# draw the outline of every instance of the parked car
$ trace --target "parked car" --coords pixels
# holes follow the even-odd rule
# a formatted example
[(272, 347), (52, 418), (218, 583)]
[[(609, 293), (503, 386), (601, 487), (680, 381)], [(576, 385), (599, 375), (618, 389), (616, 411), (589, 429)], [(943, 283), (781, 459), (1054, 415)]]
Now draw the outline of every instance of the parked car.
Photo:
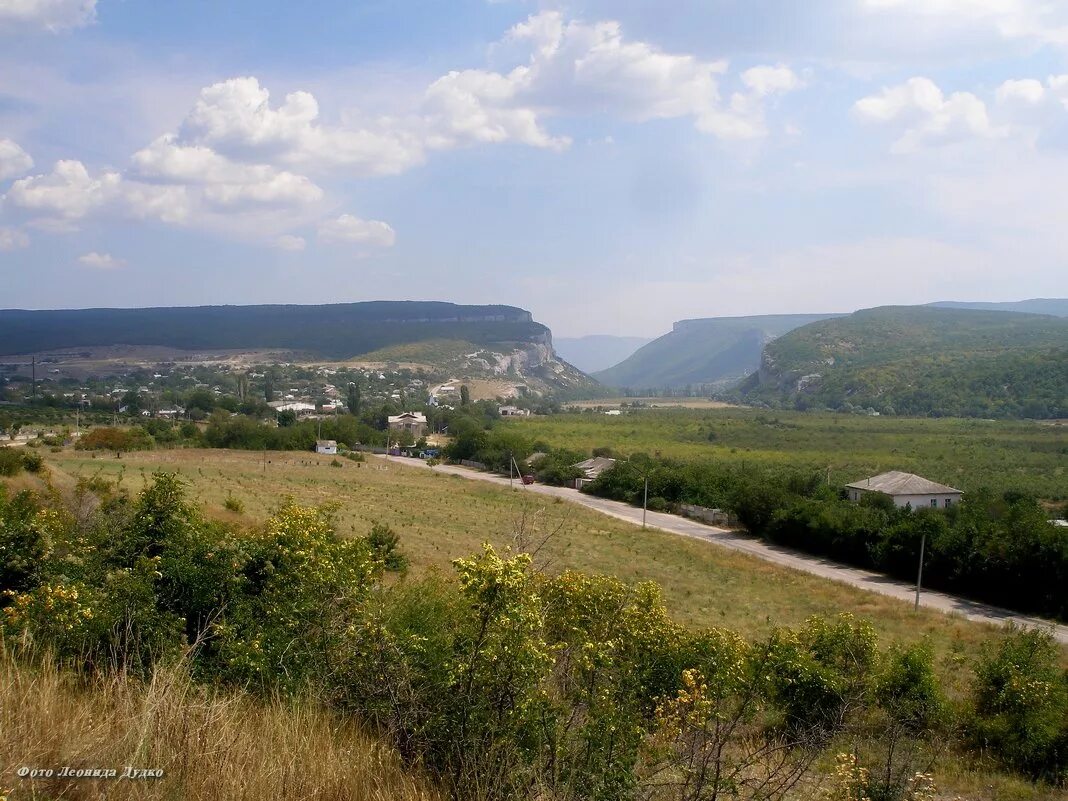
[(528, 474), (522, 477), (522, 483), (525, 485), (529, 485), (535, 483), (535, 476)]

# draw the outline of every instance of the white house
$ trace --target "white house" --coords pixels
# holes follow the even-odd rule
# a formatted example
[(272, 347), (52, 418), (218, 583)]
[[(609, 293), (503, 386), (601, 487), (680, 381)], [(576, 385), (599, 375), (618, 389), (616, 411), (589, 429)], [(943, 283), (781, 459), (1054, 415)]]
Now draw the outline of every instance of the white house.
[(530, 416), (530, 410), (521, 408), (511, 405), (503, 405), (498, 408), (499, 415), (504, 416)]
[(337, 455), (337, 442), (333, 440), (316, 440), (316, 453), (327, 455)]
[(316, 404), (298, 401), (292, 401), (280, 402), (274, 401), (267, 404), (272, 408), (279, 412), (284, 411), (292, 411), (298, 414), (308, 414), (316, 412)]
[(846, 490), (851, 501), (859, 501), (866, 493), (875, 492), (891, 497), (895, 506), (917, 508), (947, 508), (960, 502), (963, 494), (960, 490), (934, 482), (917, 475), (900, 471), (892, 471), (846, 485)]

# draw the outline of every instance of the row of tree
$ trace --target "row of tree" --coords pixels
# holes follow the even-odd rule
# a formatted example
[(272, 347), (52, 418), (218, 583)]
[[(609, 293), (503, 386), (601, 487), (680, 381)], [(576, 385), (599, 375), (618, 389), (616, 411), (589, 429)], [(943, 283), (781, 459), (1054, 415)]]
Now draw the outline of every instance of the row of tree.
[(741, 464), (686, 463), (652, 459), (639, 455), (618, 463), (584, 488), (586, 492), (641, 506), (647, 478), (650, 509), (671, 509), (682, 503), (732, 510), (750, 533), (790, 547), (910, 580), (916, 577), (922, 543), (925, 553), (924, 584), (1012, 609), (1068, 621), (1068, 529), (1050, 524), (1052, 513), (1032, 497), (1013, 492), (999, 496), (983, 491), (967, 494), (962, 503), (945, 510), (896, 508), (889, 497), (871, 493), (858, 503), (849, 502), (840, 488), (829, 486), (819, 473)]

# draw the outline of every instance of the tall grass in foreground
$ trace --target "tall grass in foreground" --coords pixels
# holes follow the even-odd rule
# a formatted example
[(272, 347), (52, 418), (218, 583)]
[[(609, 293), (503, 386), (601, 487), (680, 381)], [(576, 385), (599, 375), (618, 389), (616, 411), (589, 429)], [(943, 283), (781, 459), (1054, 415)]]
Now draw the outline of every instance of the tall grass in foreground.
[[(394, 753), (310, 700), (260, 702), (239, 693), (213, 691), (192, 683), (182, 665), (157, 668), (147, 683), (120, 675), (82, 680), (45, 660), (31, 666), (5, 652), (0, 654), (0, 796), (12, 799), (197, 799), (205, 801), (247, 799), (333, 799), (353, 801), (432, 801), (440, 796), (405, 773)], [(112, 767), (163, 768), (162, 780), (21, 779), (15, 774), (20, 766), (57, 769), (63, 767)]]

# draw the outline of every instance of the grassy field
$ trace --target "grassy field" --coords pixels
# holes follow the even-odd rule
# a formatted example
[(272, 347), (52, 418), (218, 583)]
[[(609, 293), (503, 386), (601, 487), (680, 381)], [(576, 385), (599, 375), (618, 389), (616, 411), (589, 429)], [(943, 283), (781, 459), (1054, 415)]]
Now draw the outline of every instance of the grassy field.
[(676, 408), (699, 409), (733, 408), (733, 405), (708, 398), (698, 397), (612, 397), (608, 398), (567, 402), (566, 407), (580, 410), (585, 409), (608, 408), (619, 407), (623, 404), (633, 405), (638, 404), (651, 408)]
[[(56, 486), (72, 486), (77, 477), (99, 475), (119, 480), (133, 492), (156, 470), (179, 471), (210, 516), (250, 525), (261, 520), (287, 495), (307, 504), (337, 503), (339, 531), (363, 536), (375, 521), (386, 522), (397, 531), (416, 571), (450, 568), (451, 559), (470, 554), (486, 541), (502, 547), (514, 546), (519, 533), (530, 543), (556, 531), (538, 558), (550, 571), (571, 568), (660, 583), (676, 620), (692, 626), (728, 626), (753, 637), (768, 632), (772, 626), (798, 624), (811, 615), (851, 611), (875, 621), (887, 641), (910, 641), (929, 635), (950, 665), (973, 653), (995, 630), (933, 612), (914, 613), (910, 605), (786, 569), (712, 545), (638, 527), (577, 506), (433, 472), (395, 460), (344, 461), (339, 469), (326, 458), (300, 453), (268, 453), (266, 466), (262, 454), (219, 450), (175, 450), (126, 454), (122, 459), (92, 456), (72, 451), (47, 456)], [(227, 511), (222, 504), (231, 495), (245, 505), (242, 515)]]
[(677, 458), (728, 461), (738, 463), (779, 464), (830, 471), (831, 481), (842, 484), (887, 470), (898, 469), (916, 473), (970, 492), (985, 486), (997, 491), (1021, 490), (1049, 500), (1068, 501), (1068, 423), (884, 417), (726, 408), (701, 410), (679, 409), (629, 412), (615, 417), (592, 413), (576, 413), (511, 420), (506, 423), (549, 445), (587, 451), (597, 447), (610, 447), (623, 457), (639, 452)]
[[(549, 571), (571, 568), (617, 575), (630, 580), (652, 579), (661, 585), (674, 618), (689, 626), (727, 626), (755, 638), (775, 626), (798, 624), (810, 615), (848, 611), (873, 621), (884, 644), (929, 639), (936, 654), (938, 670), (952, 695), (962, 696), (970, 674), (966, 667), (983, 643), (997, 635), (995, 629), (926, 610), (914, 613), (910, 605), (778, 567), (709, 544), (642, 529), (571, 504), (436, 473), (392, 459), (330, 466), (330, 459), (302, 453), (267, 453), (257, 453), (211, 450), (174, 450), (129, 454), (120, 459), (71, 451), (45, 455), (52, 481), (60, 491), (71, 488), (79, 476), (105, 476), (136, 492), (155, 470), (179, 471), (208, 515), (246, 525), (256, 525), (287, 495), (307, 504), (336, 503), (339, 530), (357, 535), (367, 533), (373, 521), (384, 521), (398, 531), (415, 573), (437, 569), (448, 570), (451, 559), (471, 553), (485, 540), (500, 546), (514, 545), (519, 531), (528, 543), (556, 531), (537, 559)], [(945, 784), (968, 799), (1060, 799), (1021, 781), (953, 762), (942, 775)], [(31, 486), (39, 479), (26, 475), (6, 481), (13, 488)], [(245, 505), (241, 515), (224, 509), (223, 504), (230, 495)]]

